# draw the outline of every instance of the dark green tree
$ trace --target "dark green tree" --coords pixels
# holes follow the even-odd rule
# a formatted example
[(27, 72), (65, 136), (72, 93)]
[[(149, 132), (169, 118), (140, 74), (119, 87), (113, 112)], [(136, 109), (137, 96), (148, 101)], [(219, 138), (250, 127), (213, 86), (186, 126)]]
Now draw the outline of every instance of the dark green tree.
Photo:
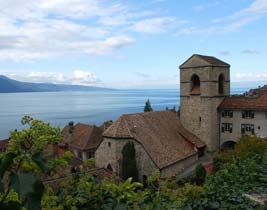
[(196, 184), (198, 185), (202, 185), (205, 181), (206, 175), (206, 171), (205, 167), (201, 164), (198, 164), (195, 169), (195, 174)]
[(144, 112), (148, 112), (153, 111), (152, 107), (151, 106), (150, 100), (148, 99), (145, 104), (144, 111)]
[(136, 164), (135, 150), (134, 143), (130, 141), (128, 141), (124, 146), (122, 150), (123, 159), (122, 162), (122, 178), (126, 180), (127, 179), (130, 177), (132, 177), (133, 181), (137, 181), (138, 179), (138, 172)]

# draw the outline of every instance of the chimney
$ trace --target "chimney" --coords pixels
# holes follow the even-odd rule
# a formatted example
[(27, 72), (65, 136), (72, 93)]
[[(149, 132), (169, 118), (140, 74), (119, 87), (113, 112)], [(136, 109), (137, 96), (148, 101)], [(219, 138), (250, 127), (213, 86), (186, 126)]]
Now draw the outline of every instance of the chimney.
[(73, 139), (74, 126), (74, 122), (72, 121), (71, 121), (68, 123), (69, 127), (69, 144), (72, 143)]

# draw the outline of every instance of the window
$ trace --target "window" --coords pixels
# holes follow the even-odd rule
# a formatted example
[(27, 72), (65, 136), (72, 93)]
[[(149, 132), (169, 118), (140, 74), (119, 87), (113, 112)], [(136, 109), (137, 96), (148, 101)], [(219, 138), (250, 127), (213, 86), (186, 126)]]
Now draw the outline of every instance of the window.
[(219, 94), (223, 94), (224, 92), (224, 77), (222, 73), (219, 77), (218, 82), (218, 92)]
[(222, 123), (221, 130), (221, 132), (228, 132), (232, 133), (233, 126), (232, 123)]
[(254, 134), (254, 125), (252, 124), (241, 124), (241, 133), (244, 134)]
[(250, 110), (246, 110), (242, 111), (242, 118), (254, 118), (254, 111)]
[(196, 95), (200, 94), (200, 81), (199, 77), (195, 74), (191, 77), (191, 94), (195, 94)]
[(81, 159), (82, 159), (82, 152), (80, 151), (78, 151), (78, 158)]
[(221, 112), (221, 116), (224, 117), (232, 118), (233, 116), (233, 111), (231, 110), (224, 110)]
[(87, 151), (87, 157), (88, 159), (93, 158), (94, 158), (94, 152), (93, 151), (89, 151), (88, 153)]
[(111, 147), (111, 142), (108, 142), (108, 147)]

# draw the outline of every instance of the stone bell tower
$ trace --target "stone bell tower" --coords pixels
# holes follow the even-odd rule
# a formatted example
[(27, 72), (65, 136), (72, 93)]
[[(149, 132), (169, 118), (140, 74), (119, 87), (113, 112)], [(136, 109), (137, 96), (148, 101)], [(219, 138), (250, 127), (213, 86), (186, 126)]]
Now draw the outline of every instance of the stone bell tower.
[(181, 122), (185, 128), (200, 138), (207, 146), (207, 151), (213, 152), (218, 150), (220, 148), (219, 141), (219, 115), (217, 109), (224, 98), (230, 94), (230, 65), (214, 57), (194, 54), (180, 66), (180, 116)]

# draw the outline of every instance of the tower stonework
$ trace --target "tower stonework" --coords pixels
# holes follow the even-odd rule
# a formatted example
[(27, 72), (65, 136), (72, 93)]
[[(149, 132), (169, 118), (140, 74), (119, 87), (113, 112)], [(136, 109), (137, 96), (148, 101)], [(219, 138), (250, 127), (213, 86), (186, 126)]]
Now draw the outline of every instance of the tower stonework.
[(214, 57), (194, 54), (180, 66), (180, 118), (184, 127), (205, 142), (207, 146), (207, 151), (213, 152), (218, 150), (220, 146), (219, 143), (219, 116), (217, 108), (225, 97), (230, 95), (230, 65)]

